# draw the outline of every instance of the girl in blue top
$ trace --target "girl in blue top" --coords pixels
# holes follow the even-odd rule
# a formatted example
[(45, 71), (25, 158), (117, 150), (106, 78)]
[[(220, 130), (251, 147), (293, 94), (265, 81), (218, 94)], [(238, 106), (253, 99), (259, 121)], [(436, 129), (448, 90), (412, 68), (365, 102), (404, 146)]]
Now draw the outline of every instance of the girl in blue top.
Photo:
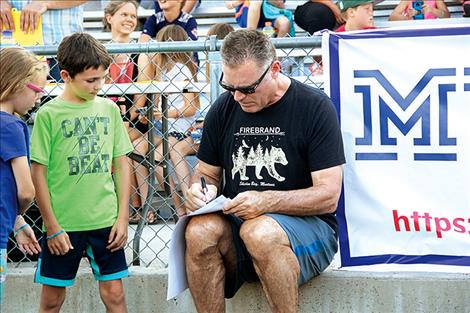
[(31, 53), (20, 47), (9, 47), (0, 50), (0, 72), (2, 76), (0, 83), (0, 185), (2, 189), (0, 196), (0, 305), (3, 298), (3, 290), (6, 277), (7, 250), (8, 235), (13, 229), (20, 250), (29, 254), (40, 253), (40, 247), (32, 229), (24, 220), (21, 214), (25, 212), (33, 200), (35, 193), (29, 166), (29, 138), (27, 126), (17, 115), (23, 115), (32, 108), (41, 98), (44, 93), (43, 89), (46, 84), (48, 69), (46, 63), (40, 61)]

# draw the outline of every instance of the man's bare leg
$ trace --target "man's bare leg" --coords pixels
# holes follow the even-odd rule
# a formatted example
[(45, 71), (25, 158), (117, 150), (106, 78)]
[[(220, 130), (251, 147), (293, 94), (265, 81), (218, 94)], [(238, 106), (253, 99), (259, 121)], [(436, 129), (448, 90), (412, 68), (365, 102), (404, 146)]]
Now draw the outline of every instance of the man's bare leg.
[(271, 308), (272, 312), (297, 312), (298, 308), (298, 281), (300, 273), (300, 267), (296, 257), (291, 248), (287, 235), (277, 222), (273, 219), (267, 216), (261, 216), (254, 219), (245, 221), (242, 225), (240, 231), (240, 235), (253, 259), (255, 269), (259, 277)]
[(204, 215), (192, 217), (187, 226), (185, 235), (186, 237), (186, 266), (189, 288), (196, 306), (198, 313), (212, 313), (225, 312), (225, 297), (224, 293), (225, 279), (226, 275), (233, 275), (236, 264), (236, 252), (233, 243), (231, 228), (229, 223), (222, 215), (216, 214), (208, 214)]

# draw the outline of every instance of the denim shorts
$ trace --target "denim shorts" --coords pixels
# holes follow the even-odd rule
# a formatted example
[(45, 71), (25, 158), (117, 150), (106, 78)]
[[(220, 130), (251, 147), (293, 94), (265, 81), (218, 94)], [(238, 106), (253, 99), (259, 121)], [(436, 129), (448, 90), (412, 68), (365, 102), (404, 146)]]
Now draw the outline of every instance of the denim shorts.
[[(300, 274), (298, 284), (300, 285), (308, 281), (312, 278), (318, 275), (329, 266), (338, 248), (337, 235), (333, 229), (327, 223), (317, 216), (293, 216), (280, 214), (269, 213), (265, 215), (272, 218), (281, 226), (288, 236), (292, 250), (296, 256), (300, 266)], [(244, 282), (253, 282), (259, 280), (254, 267), (252, 259), (239, 235), (239, 231), (243, 221), (239, 218), (233, 215), (228, 215), (227, 217), (231, 225), (233, 239), (236, 251), (237, 259), (237, 266), (235, 276), (231, 279), (226, 279), (225, 286), (225, 298), (232, 298)]]

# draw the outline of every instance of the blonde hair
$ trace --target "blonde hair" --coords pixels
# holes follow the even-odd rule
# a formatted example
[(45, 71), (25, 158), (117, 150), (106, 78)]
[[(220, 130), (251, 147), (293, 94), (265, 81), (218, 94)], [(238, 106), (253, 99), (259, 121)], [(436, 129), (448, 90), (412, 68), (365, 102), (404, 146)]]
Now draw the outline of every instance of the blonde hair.
[(102, 20), (104, 28), (104, 31), (111, 31), (111, 26), (109, 22), (107, 20), (107, 15), (113, 16), (120, 8), (129, 3), (133, 4), (135, 6), (136, 10), (137, 11), (139, 4), (134, 0), (111, 0), (107, 5), (104, 10), (104, 16)]
[(32, 53), (21, 47), (8, 47), (0, 49), (0, 72), (2, 76), (0, 80), (0, 102), (4, 102), (7, 98), (21, 90), (27, 83), (36, 78), (42, 73), (48, 73), (48, 64), (40, 60)]
[[(157, 69), (157, 73), (161, 71), (169, 71), (175, 63), (181, 63), (187, 66), (193, 76), (194, 81), (197, 81), (196, 75), (197, 69), (192, 57), (193, 57), (191, 52), (172, 52), (170, 53), (160, 53), (155, 56), (156, 63)], [(184, 29), (180, 26), (172, 24), (164, 27), (157, 33), (156, 40), (160, 42), (175, 41), (187, 41), (189, 37)], [(157, 75), (161, 78), (161, 73)]]

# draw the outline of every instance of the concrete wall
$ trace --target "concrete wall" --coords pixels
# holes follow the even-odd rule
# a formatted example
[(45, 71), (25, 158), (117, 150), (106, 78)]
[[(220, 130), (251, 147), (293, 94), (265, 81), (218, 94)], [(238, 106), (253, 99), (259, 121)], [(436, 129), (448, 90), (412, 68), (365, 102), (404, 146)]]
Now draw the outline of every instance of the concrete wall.
[[(470, 313), (470, 274), (418, 273), (394, 273), (350, 272), (335, 270), (325, 273), (300, 288), (300, 312), (356, 312), (361, 313), (374, 312), (453, 313)], [(130, 313), (196, 312), (190, 294), (186, 292), (176, 300), (166, 301), (166, 270), (132, 267), (131, 271), (132, 277), (124, 280), (128, 305)], [(40, 286), (32, 282), (34, 269), (10, 269), (7, 278), (4, 304), (0, 311), (4, 313), (24, 313), (37, 312), (40, 292)], [(75, 287), (68, 288), (66, 301), (62, 313), (79, 312), (93, 313), (106, 311), (100, 301), (97, 284), (88, 269), (80, 269)], [(240, 313), (257, 313), (270, 311), (259, 284), (246, 284), (237, 294), (235, 298), (227, 302), (227, 312)]]

